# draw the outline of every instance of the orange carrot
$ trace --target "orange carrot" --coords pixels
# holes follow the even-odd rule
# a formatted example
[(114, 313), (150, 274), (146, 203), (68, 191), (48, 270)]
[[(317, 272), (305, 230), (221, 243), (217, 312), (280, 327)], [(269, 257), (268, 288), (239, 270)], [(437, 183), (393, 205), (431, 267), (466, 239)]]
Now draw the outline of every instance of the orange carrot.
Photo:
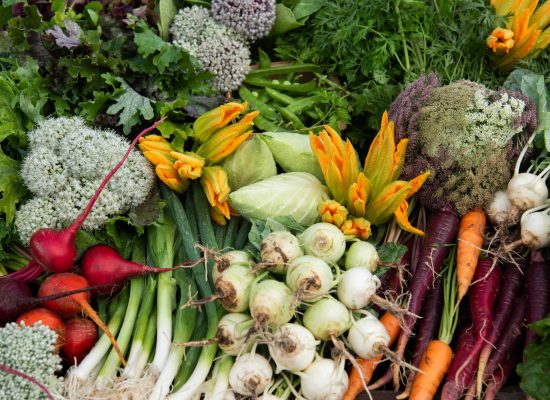
[(483, 237), (486, 224), (486, 215), (481, 209), (476, 209), (466, 213), (462, 218), (459, 229), (457, 248), (457, 270), (458, 292), (458, 302), (462, 299), (467, 292), (472, 281), (477, 264), (481, 248), (483, 244)]
[(438, 389), (450, 365), (453, 354), (452, 350), (448, 344), (440, 340), (432, 340), (429, 344), (422, 358), (419, 368), (424, 373), (418, 373), (415, 378), (410, 395), (410, 400), (432, 400)]
[[(358, 395), (364, 391), (364, 387), (359, 372), (356, 368), (353, 368), (350, 375), (348, 388), (342, 400), (355, 400)], [(388, 346), (389, 348), (397, 338), (401, 330), (401, 328), (398, 320), (394, 315), (387, 311), (380, 319), (380, 321), (384, 326), (390, 338)], [(365, 381), (368, 385), (374, 371), (383, 357), (383, 355), (381, 355), (371, 360), (366, 360), (358, 357), (356, 360), (361, 369)]]

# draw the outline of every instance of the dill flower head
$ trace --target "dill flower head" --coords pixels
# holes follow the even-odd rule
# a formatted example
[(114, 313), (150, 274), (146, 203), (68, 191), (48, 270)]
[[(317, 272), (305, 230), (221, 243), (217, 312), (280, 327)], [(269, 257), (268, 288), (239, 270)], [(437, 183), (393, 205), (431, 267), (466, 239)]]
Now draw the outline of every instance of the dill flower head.
[[(457, 81), (445, 86), (437, 87), (437, 81), (428, 82), (427, 78), (423, 77), (405, 89), (390, 108), (398, 118), (402, 136), (410, 139), (402, 175), (408, 180), (429, 169), (431, 175), (416, 195), (419, 202), (431, 209), (438, 209), (446, 205), (452, 207), (461, 214), (473, 208), (487, 206), (495, 192), (504, 188), (510, 178), (514, 152), (534, 128), (536, 122), (534, 106), (522, 97), (504, 90), (494, 91), (471, 81)], [(414, 104), (417, 98), (420, 104)]]
[(213, 0), (211, 6), (213, 17), (217, 22), (233, 29), (237, 32), (241, 34), (247, 39), (253, 41), (268, 35), (275, 21), (275, 0)]
[(223, 92), (237, 89), (241, 84), (250, 70), (250, 51), (242, 42), (227, 36), (219, 36), (208, 41), (203, 42), (199, 48), (197, 53), (197, 57), (205, 69), (215, 75), (214, 83), (214, 87), (218, 90)]
[[(15, 225), (22, 241), (27, 244), (31, 236), (37, 229), (46, 227), (59, 229), (71, 223), (85, 207), (105, 176), (119, 161), (127, 150), (129, 142), (113, 131), (93, 129), (86, 126), (81, 118), (53, 118), (43, 122), (29, 133), (29, 152), (22, 165), (21, 174), (26, 185), (35, 196), (21, 206), (16, 215)], [(110, 217), (124, 213), (144, 202), (148, 196), (155, 182), (154, 170), (140, 152), (134, 150), (123, 165), (112, 178), (94, 206), (91, 213), (84, 223), (83, 228), (92, 231), (103, 226)], [(57, 138), (54, 142), (49, 140), (53, 137)]]
[[(57, 336), (55, 332), (40, 323), (36, 324), (32, 327), (20, 326), (15, 323), (10, 323), (0, 329), (0, 363), (30, 375), (53, 392), (61, 392), (63, 380), (55, 375), (61, 368), (61, 358), (54, 352)], [(24, 378), (2, 372), (0, 372), (0, 399), (47, 399), (46, 394), (36, 385)]]

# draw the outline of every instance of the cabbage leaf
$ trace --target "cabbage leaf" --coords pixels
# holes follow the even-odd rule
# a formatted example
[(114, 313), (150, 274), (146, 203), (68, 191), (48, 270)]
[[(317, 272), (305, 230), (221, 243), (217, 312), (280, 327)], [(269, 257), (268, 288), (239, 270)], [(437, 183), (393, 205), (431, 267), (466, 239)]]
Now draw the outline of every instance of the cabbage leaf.
[(230, 194), (230, 205), (242, 216), (248, 219), (253, 218), (263, 220), (277, 217), (290, 216), (303, 225), (312, 225), (319, 216), (319, 207), (321, 203), (329, 198), (328, 189), (313, 175), (303, 172), (292, 172), (279, 175), (245, 186)]

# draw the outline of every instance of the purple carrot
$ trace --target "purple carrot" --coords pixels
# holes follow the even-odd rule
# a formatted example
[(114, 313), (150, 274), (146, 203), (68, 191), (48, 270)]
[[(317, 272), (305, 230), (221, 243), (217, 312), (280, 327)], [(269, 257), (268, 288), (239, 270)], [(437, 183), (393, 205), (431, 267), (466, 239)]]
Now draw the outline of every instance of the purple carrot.
[(507, 322), (505, 328), (496, 344), (496, 347), (491, 356), (487, 364), (484, 375), (484, 379), (488, 378), (498, 370), (503, 365), (511, 351), (521, 343), (525, 329), (524, 323), (527, 312), (527, 301), (523, 295), (516, 299), (516, 300), (511, 318)]
[(473, 360), (479, 358), (479, 354), (487, 339), (490, 336), (493, 329), (493, 310), (500, 283), (501, 273), (501, 268), (499, 263), (494, 264), (493, 259), (489, 258), (479, 260), (474, 274), (472, 286), (470, 292), (470, 312), (472, 316), (473, 325), (476, 337), (476, 343), (458, 370), (459, 376), (462, 369), (467, 367)]
[[(527, 324), (535, 322), (544, 318), (549, 313), (550, 299), (550, 265), (549, 261), (544, 259), (543, 254), (541, 250), (532, 250), (530, 262), (527, 271), (527, 277), (526, 281), (527, 287), (528, 311), (527, 312)], [(538, 338), (535, 332), (529, 329), (526, 334), (525, 347), (530, 343)]]
[(472, 381), (477, 367), (477, 358), (473, 358), (462, 369), (462, 367), (475, 345), (476, 341), (475, 329), (471, 326), (465, 326), (461, 332), (456, 345), (456, 352), (447, 373), (446, 381), (441, 396), (441, 400), (456, 400), (460, 398)]
[(496, 343), (504, 329), (514, 310), (514, 305), (523, 287), (524, 279), (524, 273), (526, 269), (526, 262), (518, 263), (507, 263), (504, 268), (504, 272), (497, 299), (496, 304), (493, 321), (493, 326), (486, 339), (486, 342), (482, 349), (480, 354), (477, 380), (478, 392), (481, 388), (485, 369), (487, 363)]
[[(419, 366), (423, 355), (430, 341), (438, 335), (443, 306), (443, 280), (441, 276), (437, 276), (435, 283), (435, 287), (431, 289), (427, 296), (422, 309), (422, 318), (419, 322), (415, 335), (415, 345), (413, 353), (412, 363), (415, 367)], [(415, 373), (412, 369), (407, 378), (407, 385), (403, 397), (409, 394), (414, 381)], [(398, 396), (400, 399), (402, 396)]]
[(517, 364), (521, 361), (522, 349), (520, 340), (519, 346), (517, 346), (512, 350), (507, 358), (494, 373), (491, 380), (488, 385), (485, 395), (485, 400), (493, 400), (496, 398), (496, 394), (501, 390), (505, 383)]
[[(439, 272), (449, 251), (449, 245), (453, 244), (456, 238), (459, 224), (459, 218), (455, 211), (449, 208), (445, 207), (432, 214), (427, 228), (426, 235), (416, 270), (410, 286), (410, 294), (409, 311), (413, 314), (420, 314), (424, 301), (429, 290), (433, 287), (435, 278)], [(403, 358), (408, 341), (416, 323), (416, 319), (409, 315), (404, 315), (405, 325), (398, 342), (397, 346), (396, 353), (399, 358)], [(394, 379), (398, 374), (398, 370), (394, 369)]]

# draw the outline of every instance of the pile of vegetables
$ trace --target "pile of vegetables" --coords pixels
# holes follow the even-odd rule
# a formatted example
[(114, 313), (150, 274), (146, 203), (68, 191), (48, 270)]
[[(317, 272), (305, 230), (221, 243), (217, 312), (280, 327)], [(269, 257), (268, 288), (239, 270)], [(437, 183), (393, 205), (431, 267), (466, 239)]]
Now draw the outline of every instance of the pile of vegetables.
[(303, 399), (310, 400), (376, 398), (380, 390), (393, 391), (397, 399), (494, 399), (506, 384), (536, 400), (548, 399), (550, 288), (550, 115), (548, 91), (550, 2), (531, 1), (365, 2), (289, 0), (151, 0), (118, 2), (5, 0), (0, 7), (0, 302), (0, 397), (39, 399)]

